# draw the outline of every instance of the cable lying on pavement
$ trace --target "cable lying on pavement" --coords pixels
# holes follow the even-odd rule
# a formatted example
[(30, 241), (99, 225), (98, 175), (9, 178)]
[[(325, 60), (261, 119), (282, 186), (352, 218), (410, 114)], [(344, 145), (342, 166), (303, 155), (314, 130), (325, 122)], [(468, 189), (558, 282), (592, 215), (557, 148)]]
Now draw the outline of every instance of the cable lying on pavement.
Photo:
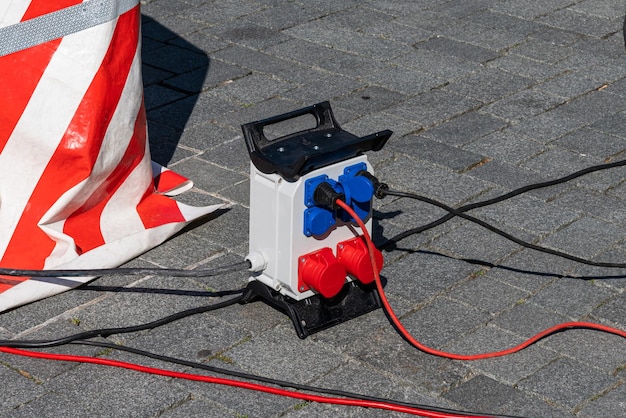
[[(457, 216), (456, 212), (462, 212), (466, 212), (475, 209), (492, 205), (501, 202), (530, 191), (548, 187), (565, 183), (591, 173), (618, 167), (626, 166), (626, 160), (621, 160), (616, 162), (597, 165), (588, 167), (557, 179), (527, 185), (513, 190), (500, 196), (482, 201), (461, 206), (455, 209), (454, 213), (450, 212), (446, 215), (432, 222), (400, 233), (391, 238), (381, 246), (381, 249), (385, 249), (394, 245), (401, 240), (415, 234), (427, 231), (448, 221)], [(385, 187), (381, 187), (377, 188), (383, 196), (388, 188), (385, 184)]]
[(391, 196), (411, 198), (417, 200), (439, 207), (447, 211), (452, 215), (457, 216), (477, 224), (495, 233), (500, 236), (524, 247), (574, 261), (583, 264), (600, 267), (617, 268), (626, 268), (626, 263), (600, 262), (589, 260), (528, 242), (520, 239), (494, 226), (489, 223), (469, 215), (461, 211), (436, 200), (419, 195), (410, 193), (396, 191), (389, 189), (384, 194)]
[[(0, 351), (9, 354), (52, 360), (97, 364), (134, 370), (141, 372), (177, 378), (231, 386), (309, 401), (339, 405), (367, 407), (393, 411), (433, 418), (463, 418), (467, 417), (506, 418), (514, 418), (508, 416), (458, 411), (368, 396), (354, 393), (299, 384), (220, 368), (204, 364), (152, 353), (147, 351), (106, 342), (89, 340), (96, 337), (108, 337), (113, 335), (148, 330), (197, 314), (220, 309), (237, 303), (244, 297), (242, 295), (223, 302), (186, 310), (145, 324), (130, 327), (110, 328), (84, 332), (53, 340), (0, 340)], [(271, 385), (286, 387), (302, 391), (325, 394), (330, 396), (314, 395), (285, 390), (263, 385), (222, 378), (175, 372), (169, 370), (147, 367), (136, 364), (97, 357), (78, 356), (41, 352), (27, 351), (22, 348), (37, 348), (54, 347), (68, 344), (75, 344), (95, 346), (124, 351), (169, 363), (182, 365), (242, 379), (259, 381)]]
[(250, 269), (250, 261), (242, 261), (235, 263), (217, 267), (210, 269), (199, 269), (195, 270), (162, 268), (116, 268), (94, 269), (67, 269), (59, 270), (51, 269), (47, 270), (29, 269), (0, 268), (0, 275), (26, 277), (75, 277), (94, 276), (115, 275), (138, 276), (154, 275), (176, 277), (207, 277)]
[(426, 353), (440, 357), (456, 360), (461, 360), (470, 361), (505, 356), (519, 351), (550, 335), (569, 329), (579, 328), (580, 329), (591, 329), (613, 334), (626, 338), (626, 332), (619, 329), (594, 323), (586, 322), (569, 322), (558, 324), (541, 332), (521, 343), (511, 348), (499, 351), (476, 354), (459, 354), (442, 351), (427, 346), (416, 340), (403, 325), (390, 305), (386, 297), (376, 263), (375, 252), (375, 248), (370, 236), (363, 222), (351, 208), (341, 200), (337, 200), (337, 204), (349, 214), (357, 223), (361, 229), (366, 243), (374, 276), (374, 280), (384, 309), (388, 317), (396, 329), (406, 341), (416, 348)]

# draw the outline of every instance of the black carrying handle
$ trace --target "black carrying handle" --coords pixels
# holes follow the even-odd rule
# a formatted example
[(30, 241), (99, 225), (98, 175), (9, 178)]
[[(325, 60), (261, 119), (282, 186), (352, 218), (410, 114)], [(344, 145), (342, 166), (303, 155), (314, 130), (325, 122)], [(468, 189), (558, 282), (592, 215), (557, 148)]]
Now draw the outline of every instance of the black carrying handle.
[(316, 127), (300, 132), (312, 132), (333, 129), (341, 129), (332, 112), (329, 101), (325, 101), (314, 105), (258, 121), (252, 122), (242, 125), (245, 140), (250, 152), (261, 150), (267, 146), (280, 140), (280, 137), (273, 141), (268, 140), (264, 132), (264, 127), (308, 115), (314, 116), (316, 121)]
[[(267, 174), (277, 173), (289, 182), (297, 181), (299, 177), (316, 169), (349, 159), (369, 150), (379, 151), (393, 133), (387, 130), (362, 137), (358, 137), (341, 129), (334, 116), (329, 102), (325, 101), (314, 105), (258, 121), (252, 122), (242, 125), (244, 137), (252, 163), (260, 171)], [(269, 141), (264, 132), (264, 127), (300, 117), (312, 114), (316, 121), (316, 127), (292, 133)]]

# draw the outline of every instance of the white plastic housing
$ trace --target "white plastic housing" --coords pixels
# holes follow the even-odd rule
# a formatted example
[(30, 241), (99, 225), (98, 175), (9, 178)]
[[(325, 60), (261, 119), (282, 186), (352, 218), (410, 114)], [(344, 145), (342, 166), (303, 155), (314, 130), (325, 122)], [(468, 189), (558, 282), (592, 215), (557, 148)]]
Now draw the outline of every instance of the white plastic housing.
[[(258, 271), (251, 273), (250, 280), (257, 280), (277, 291), (296, 300), (302, 300), (315, 294), (310, 289), (303, 292), (298, 288), (298, 263), (299, 257), (325, 247), (331, 248), (336, 257), (336, 248), (338, 243), (354, 238), (355, 234), (362, 235), (357, 225), (338, 225), (322, 238), (305, 236), (303, 229), (305, 205), (304, 200), (305, 180), (326, 174), (331, 179), (337, 180), (339, 176), (344, 174), (344, 168), (361, 162), (365, 163), (369, 172), (374, 174), (366, 156), (363, 155), (319, 169), (305, 175), (296, 182), (288, 182), (278, 175), (261, 173), (251, 162), (250, 181), (250, 203), (249, 254), (247, 258), (251, 260)], [(371, 233), (371, 216), (364, 225)]]

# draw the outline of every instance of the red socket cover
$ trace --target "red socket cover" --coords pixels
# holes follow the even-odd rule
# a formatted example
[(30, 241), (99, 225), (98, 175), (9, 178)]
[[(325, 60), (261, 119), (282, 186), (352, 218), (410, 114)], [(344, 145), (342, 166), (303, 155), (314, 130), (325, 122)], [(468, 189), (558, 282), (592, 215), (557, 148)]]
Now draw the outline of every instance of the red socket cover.
[(346, 280), (347, 273), (345, 268), (336, 258), (330, 248), (326, 247), (314, 252), (299, 257), (298, 268), (298, 277), (301, 291), (311, 288), (326, 298), (330, 298), (338, 294), (342, 288)]
[[(337, 258), (344, 266), (347, 272), (364, 284), (368, 284), (374, 281), (374, 275), (367, 246), (361, 236), (353, 239), (339, 243), (337, 246)], [(379, 274), (383, 266), (383, 258), (382, 254), (378, 249), (374, 249), (374, 255)]]

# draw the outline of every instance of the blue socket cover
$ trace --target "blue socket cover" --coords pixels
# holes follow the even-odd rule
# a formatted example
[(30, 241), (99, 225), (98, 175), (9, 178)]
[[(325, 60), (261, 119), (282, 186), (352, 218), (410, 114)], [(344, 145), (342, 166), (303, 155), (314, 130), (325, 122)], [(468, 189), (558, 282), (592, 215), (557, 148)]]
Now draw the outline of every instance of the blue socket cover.
[[(371, 203), (374, 193), (374, 187), (370, 180), (363, 176), (356, 175), (362, 171), (366, 171), (367, 167), (365, 163), (360, 163), (345, 168), (343, 175), (339, 177), (339, 182), (346, 196), (346, 201), (361, 219), (365, 220), (369, 217), (371, 208)], [(354, 220), (345, 213), (341, 216), (344, 221)]]

